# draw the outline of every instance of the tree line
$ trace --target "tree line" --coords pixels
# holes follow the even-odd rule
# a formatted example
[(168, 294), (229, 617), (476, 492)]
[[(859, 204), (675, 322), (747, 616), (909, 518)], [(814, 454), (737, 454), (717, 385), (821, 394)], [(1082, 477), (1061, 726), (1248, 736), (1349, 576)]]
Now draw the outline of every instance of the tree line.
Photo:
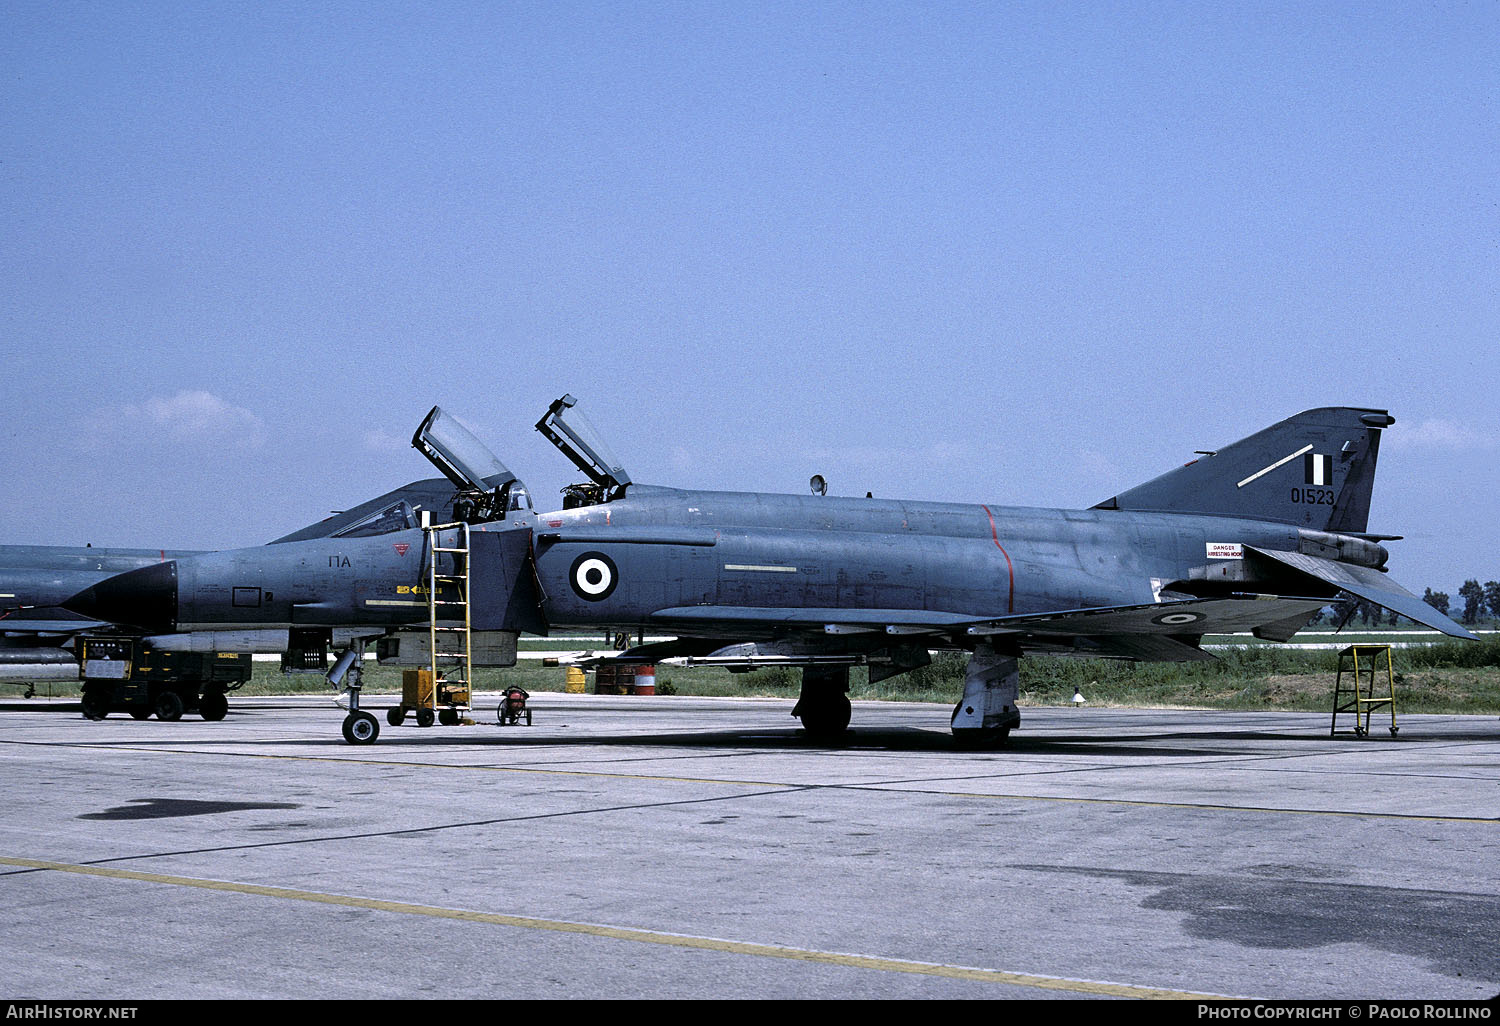
[(1424, 591), (1423, 600), (1439, 611), (1456, 618), (1465, 624), (1474, 624), (1486, 617), (1500, 619), (1500, 581), (1488, 581), (1482, 585), (1475, 579), (1468, 579), (1458, 590), (1458, 595), (1463, 603), (1462, 611), (1456, 611), (1451, 608), (1450, 596), (1444, 592), (1435, 592), (1429, 588)]

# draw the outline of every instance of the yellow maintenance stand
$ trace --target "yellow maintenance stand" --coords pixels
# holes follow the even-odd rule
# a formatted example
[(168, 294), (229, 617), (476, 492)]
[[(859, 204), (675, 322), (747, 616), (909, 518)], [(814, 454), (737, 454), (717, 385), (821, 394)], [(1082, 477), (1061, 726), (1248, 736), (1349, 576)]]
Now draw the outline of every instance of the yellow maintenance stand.
[[(1337, 717), (1340, 712), (1355, 711), (1354, 736), (1367, 737), (1370, 729), (1370, 717), (1375, 708), (1382, 705), (1389, 706), (1391, 715), (1390, 736), (1395, 737), (1398, 733), (1395, 714), (1394, 680), (1391, 662), (1391, 645), (1352, 645), (1340, 651), (1334, 696), (1330, 737), (1337, 735)], [(1385, 672), (1386, 696), (1376, 697), (1377, 677), (1382, 664)], [(1351, 681), (1348, 689), (1343, 684), (1347, 666)], [(1362, 692), (1361, 687), (1366, 680), (1368, 685)], [(1340, 704), (1347, 695), (1349, 700)]]

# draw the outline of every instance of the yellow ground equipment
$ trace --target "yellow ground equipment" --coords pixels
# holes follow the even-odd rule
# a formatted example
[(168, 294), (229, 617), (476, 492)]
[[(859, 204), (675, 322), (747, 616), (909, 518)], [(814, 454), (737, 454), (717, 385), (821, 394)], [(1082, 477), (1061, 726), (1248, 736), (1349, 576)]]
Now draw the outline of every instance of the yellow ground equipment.
[(402, 724), (408, 712), (414, 712), (418, 727), (430, 727), (435, 721), (447, 725), (455, 725), (465, 721), (462, 715), (470, 706), (470, 690), (466, 683), (434, 678), (432, 671), (424, 669), (405, 669), (403, 675), (402, 704), (387, 710), (387, 721), (394, 727)]
[[(1340, 652), (1335, 687), (1330, 737), (1337, 735), (1337, 717), (1340, 712), (1355, 711), (1354, 735), (1360, 737), (1368, 736), (1370, 729), (1370, 717), (1375, 708), (1382, 705), (1389, 706), (1391, 714), (1390, 736), (1395, 737), (1398, 733), (1395, 715), (1394, 678), (1391, 662), (1391, 648), (1387, 645), (1351, 645)], [(1376, 696), (1377, 677), (1383, 665), (1386, 695)], [(1350, 682), (1346, 689), (1345, 680), (1346, 671)], [(1348, 700), (1340, 704), (1347, 695)]]

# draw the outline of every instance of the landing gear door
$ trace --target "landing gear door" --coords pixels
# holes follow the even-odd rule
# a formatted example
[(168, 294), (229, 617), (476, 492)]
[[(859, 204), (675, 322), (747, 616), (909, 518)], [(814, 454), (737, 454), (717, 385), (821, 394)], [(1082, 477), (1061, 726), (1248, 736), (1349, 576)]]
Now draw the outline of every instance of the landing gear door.
[[(458, 420), (435, 406), (419, 426), (412, 439), (412, 445), (430, 461), (485, 513), (480, 519), (501, 519), (507, 511), (530, 509), (530, 504), (524, 485)], [(473, 520), (472, 516), (457, 518)]]
[(602, 502), (623, 496), (632, 479), (588, 420), (575, 409), (576, 401), (571, 395), (565, 395), (553, 403), (544, 417), (537, 423), (536, 428), (574, 463), (598, 488)]

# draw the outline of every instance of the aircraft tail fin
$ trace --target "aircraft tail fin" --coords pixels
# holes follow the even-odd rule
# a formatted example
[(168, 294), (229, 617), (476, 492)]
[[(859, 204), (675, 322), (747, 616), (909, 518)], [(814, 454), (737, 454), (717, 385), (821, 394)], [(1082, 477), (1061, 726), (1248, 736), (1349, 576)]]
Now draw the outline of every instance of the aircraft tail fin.
[(1093, 508), (1244, 517), (1276, 521), (1316, 530), (1359, 534), (1367, 530), (1381, 430), (1395, 422), (1385, 410), (1331, 406), (1303, 412), (1107, 500)]

